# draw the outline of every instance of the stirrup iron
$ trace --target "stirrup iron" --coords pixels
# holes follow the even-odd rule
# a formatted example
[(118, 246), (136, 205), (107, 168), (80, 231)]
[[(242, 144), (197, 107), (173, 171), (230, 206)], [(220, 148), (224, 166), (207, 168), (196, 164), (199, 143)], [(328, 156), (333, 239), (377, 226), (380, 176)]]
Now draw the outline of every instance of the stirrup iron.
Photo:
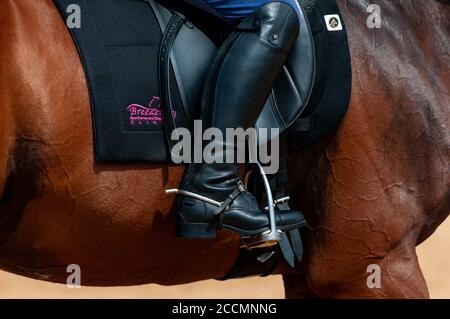
[(167, 194), (174, 194), (186, 196), (194, 198), (219, 207), (221, 206), (222, 202), (219, 202), (205, 196), (200, 195), (195, 193), (184, 190), (176, 189), (169, 189), (165, 190), (166, 195)]
[(268, 206), (269, 214), (269, 230), (261, 234), (255, 236), (249, 237), (242, 237), (241, 239), (242, 243), (241, 247), (245, 247), (249, 249), (267, 247), (277, 245), (281, 241), (282, 237), (282, 232), (279, 230), (277, 228), (275, 216), (275, 207), (272, 193), (270, 185), (267, 177), (261, 164), (258, 161), (257, 164), (260, 173), (263, 180), (264, 187), (266, 191), (267, 195)]

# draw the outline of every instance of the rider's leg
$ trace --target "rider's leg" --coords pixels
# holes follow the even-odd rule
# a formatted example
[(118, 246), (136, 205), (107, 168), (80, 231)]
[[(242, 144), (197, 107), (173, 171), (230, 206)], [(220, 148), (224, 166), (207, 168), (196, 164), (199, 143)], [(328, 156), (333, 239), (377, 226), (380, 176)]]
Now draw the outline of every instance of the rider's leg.
[[(273, 2), (256, 9), (251, 21), (247, 18), (221, 47), (206, 81), (202, 102), (202, 117), (204, 129), (211, 127), (219, 128), (225, 137), (226, 128), (247, 128), (253, 126), (288, 55), (297, 36), (299, 27), (297, 15), (290, 5), (280, 2)], [(190, 164), (181, 189), (224, 203), (220, 208), (204, 201), (187, 196), (178, 196), (176, 205), (177, 219), (177, 235), (183, 237), (214, 237), (216, 227), (228, 229), (245, 236), (254, 236), (269, 229), (269, 221), (267, 213), (261, 209), (254, 197), (241, 186), (236, 163), (208, 164)], [(280, 228), (291, 229), (300, 227), (303, 219), (300, 213), (293, 211), (277, 214), (277, 223)], [(222, 156), (226, 159), (226, 151)]]

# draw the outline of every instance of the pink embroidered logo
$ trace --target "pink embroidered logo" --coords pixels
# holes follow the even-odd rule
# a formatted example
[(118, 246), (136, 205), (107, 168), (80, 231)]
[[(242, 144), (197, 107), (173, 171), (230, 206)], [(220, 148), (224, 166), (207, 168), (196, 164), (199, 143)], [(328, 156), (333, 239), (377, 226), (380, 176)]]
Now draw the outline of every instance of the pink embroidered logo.
[[(162, 122), (162, 112), (160, 108), (160, 98), (154, 95), (150, 102), (148, 107), (138, 104), (132, 104), (127, 107), (127, 109), (130, 113), (130, 125), (141, 125), (150, 124), (150, 123), (155, 125)], [(173, 111), (173, 117), (176, 118), (176, 111)]]

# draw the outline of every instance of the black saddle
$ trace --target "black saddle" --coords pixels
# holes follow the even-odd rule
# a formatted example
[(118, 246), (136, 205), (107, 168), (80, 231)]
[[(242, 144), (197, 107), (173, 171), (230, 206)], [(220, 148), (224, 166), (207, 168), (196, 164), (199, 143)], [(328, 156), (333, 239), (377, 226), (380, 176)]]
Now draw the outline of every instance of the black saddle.
[[(167, 48), (166, 55), (170, 51), (170, 61), (181, 97), (183, 110), (188, 121), (191, 124), (198, 113), (198, 102), (206, 72), (211, 64), (217, 49), (213, 41), (209, 38), (199, 29), (190, 23), (185, 15), (168, 9), (154, 0), (148, 0), (157, 18), (160, 27), (166, 38), (172, 37), (173, 47)], [(280, 134), (295, 122), (307, 105), (313, 88), (315, 72), (315, 62), (314, 39), (305, 12), (301, 10), (300, 32), (290, 58), (284, 67), (269, 96), (256, 124), (257, 129), (266, 128), (269, 134), (272, 128), (279, 128)], [(163, 95), (170, 94), (170, 73), (166, 71), (160, 74), (160, 88), (167, 88), (162, 90), (161, 99), (163, 103), (163, 107), (167, 107), (166, 114), (173, 114), (173, 109), (170, 97)], [(268, 139), (275, 137), (268, 135), (260, 135), (259, 144), (266, 143)], [(171, 136), (171, 132), (167, 129), (166, 136)], [(165, 119), (166, 123), (172, 119)], [(169, 59), (165, 62), (169, 65)], [(177, 125), (174, 122), (172, 128)]]

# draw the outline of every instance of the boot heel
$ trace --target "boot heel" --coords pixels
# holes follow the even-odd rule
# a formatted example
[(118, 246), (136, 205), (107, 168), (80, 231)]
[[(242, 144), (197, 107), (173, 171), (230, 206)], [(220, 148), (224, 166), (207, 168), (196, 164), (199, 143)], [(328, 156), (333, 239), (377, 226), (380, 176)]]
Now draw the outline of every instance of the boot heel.
[(176, 237), (189, 238), (216, 238), (216, 225), (208, 223), (176, 223)]

